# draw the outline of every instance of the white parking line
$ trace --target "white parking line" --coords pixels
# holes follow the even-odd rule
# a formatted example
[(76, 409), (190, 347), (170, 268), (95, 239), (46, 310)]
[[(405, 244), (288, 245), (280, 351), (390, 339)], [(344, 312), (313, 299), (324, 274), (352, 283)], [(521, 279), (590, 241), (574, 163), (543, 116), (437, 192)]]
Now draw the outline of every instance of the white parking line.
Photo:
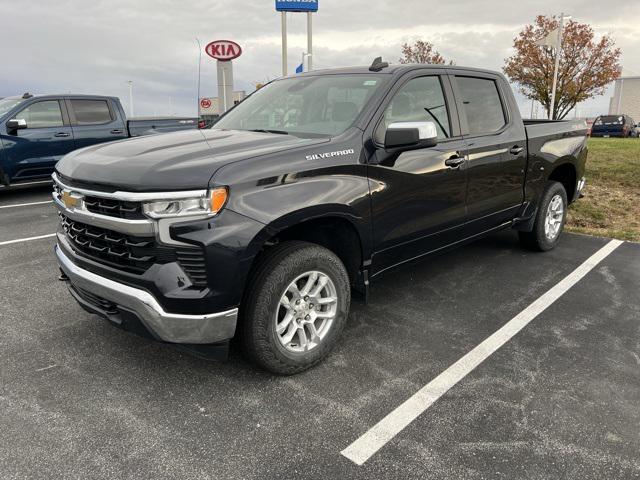
[(6, 205), (0, 206), (0, 209), (12, 208), (19, 207), (23, 207), (35, 205), (48, 204), (52, 204), (52, 200), (46, 200), (48, 201), (43, 201), (27, 203), (19, 204)]
[(38, 236), (24, 238), (0, 242), (0, 246), (17, 243), (26, 242), (41, 239), (48, 238), (52, 237), (56, 235), (54, 232), (53, 234), (49, 234)]
[(455, 385), (520, 331), (565, 293), (618, 247), (624, 242), (617, 240), (611, 240), (561, 281), (540, 297), (502, 327), (426, 385), (341, 452), (341, 454), (358, 465), (362, 465), (374, 454)]

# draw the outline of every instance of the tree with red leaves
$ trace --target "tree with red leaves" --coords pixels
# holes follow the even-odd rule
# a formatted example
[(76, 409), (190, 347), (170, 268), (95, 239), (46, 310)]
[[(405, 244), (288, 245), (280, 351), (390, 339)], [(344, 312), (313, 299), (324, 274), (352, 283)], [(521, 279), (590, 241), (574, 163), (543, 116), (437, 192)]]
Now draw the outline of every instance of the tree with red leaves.
[[(621, 68), (619, 61), (621, 52), (611, 37), (605, 35), (596, 41), (593, 29), (589, 25), (570, 21), (564, 27), (561, 47), (557, 89), (552, 119), (562, 119), (580, 102), (604, 94), (607, 85), (620, 76)], [(515, 54), (505, 60), (504, 72), (511, 81), (517, 83), (523, 95), (542, 104), (548, 113), (550, 109), (555, 57), (555, 48), (537, 46), (535, 42), (547, 36), (551, 32), (559, 27), (559, 19), (555, 17), (538, 16), (534, 25), (527, 25), (514, 40)]]
[[(402, 53), (403, 57), (399, 59), (399, 62), (403, 64), (413, 63), (434, 64), (445, 64), (446, 60), (439, 52), (434, 49), (434, 45), (428, 41), (418, 40), (412, 45), (405, 43), (402, 46)], [(453, 61), (448, 63), (452, 65)]]

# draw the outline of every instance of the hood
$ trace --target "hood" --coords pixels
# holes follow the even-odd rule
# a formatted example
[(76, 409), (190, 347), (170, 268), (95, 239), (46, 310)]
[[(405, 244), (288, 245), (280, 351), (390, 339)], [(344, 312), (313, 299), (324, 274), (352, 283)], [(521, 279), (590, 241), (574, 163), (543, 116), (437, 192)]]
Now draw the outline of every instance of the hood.
[(325, 142), (327, 139), (305, 139), (287, 135), (231, 130), (189, 130), (179, 132), (139, 137), (88, 147), (71, 153), (62, 158), (56, 166), (56, 171), (67, 178), (80, 183), (98, 185), (129, 191), (186, 190), (207, 188), (209, 180), (216, 170), (229, 163), (281, 151)]

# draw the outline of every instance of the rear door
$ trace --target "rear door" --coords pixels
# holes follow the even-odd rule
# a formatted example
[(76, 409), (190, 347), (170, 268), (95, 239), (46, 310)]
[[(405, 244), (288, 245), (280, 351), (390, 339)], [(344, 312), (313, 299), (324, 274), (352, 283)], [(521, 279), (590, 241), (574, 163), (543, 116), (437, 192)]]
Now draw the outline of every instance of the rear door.
[(452, 77), (452, 82), (460, 117), (461, 128), (466, 144), (468, 158), (467, 173), (468, 177), (467, 206), (468, 224), (465, 232), (466, 236), (474, 235), (498, 226), (514, 218), (524, 199), (523, 189), (527, 155), (525, 130), (512, 95), (507, 95), (506, 88), (510, 88), (500, 76), (489, 73), (468, 72), (456, 70)]
[(76, 148), (81, 148), (95, 144), (126, 138), (128, 137), (124, 120), (118, 113), (118, 111), (112, 99), (108, 98), (101, 98), (67, 97), (66, 102), (74, 134)]
[[(365, 145), (372, 145), (374, 149), (369, 162), (368, 173), (371, 184), (374, 250), (373, 275), (395, 265), (437, 249), (460, 239), (466, 217), (465, 199), (467, 186), (465, 163), (465, 143), (460, 134), (459, 124), (450, 84), (445, 70), (427, 69), (413, 72), (399, 80), (378, 111), (365, 136)], [(439, 142), (437, 146), (395, 153), (386, 151), (384, 145), (386, 127), (393, 122), (429, 121), (437, 124)], [(449, 167), (445, 162), (454, 158), (458, 160), (457, 165)]]
[(28, 128), (9, 132), (3, 124), (2, 141), (8, 161), (8, 173), (13, 181), (23, 180), (47, 176), (51, 174), (57, 161), (75, 148), (73, 134), (69, 124), (69, 120), (63, 101), (56, 99), (44, 99), (31, 102), (20, 111), (14, 115), (12, 119), (25, 120)]

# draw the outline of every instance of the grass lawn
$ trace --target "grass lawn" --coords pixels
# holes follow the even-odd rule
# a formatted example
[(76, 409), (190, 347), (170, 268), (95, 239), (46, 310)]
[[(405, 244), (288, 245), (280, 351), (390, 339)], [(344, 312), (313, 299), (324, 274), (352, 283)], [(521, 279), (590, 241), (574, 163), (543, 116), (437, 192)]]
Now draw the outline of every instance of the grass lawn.
[(570, 231), (640, 242), (640, 139), (636, 138), (625, 139), (613, 138), (591, 138), (588, 143), (589, 151), (586, 168), (587, 184), (584, 191), (585, 197), (580, 199), (571, 206), (568, 213), (567, 230)]

